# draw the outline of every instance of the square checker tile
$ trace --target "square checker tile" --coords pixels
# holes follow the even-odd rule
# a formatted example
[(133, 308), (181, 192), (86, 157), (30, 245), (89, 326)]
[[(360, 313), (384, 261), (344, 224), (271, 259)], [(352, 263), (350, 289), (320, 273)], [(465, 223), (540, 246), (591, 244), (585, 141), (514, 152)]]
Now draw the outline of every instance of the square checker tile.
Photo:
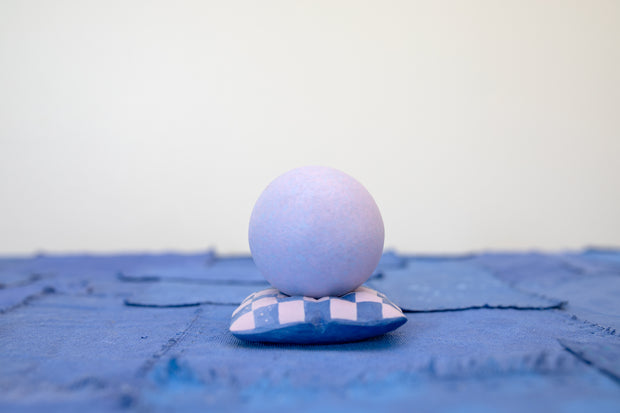
[[(235, 333), (235, 332), (252, 330), (256, 328), (254, 317), (254, 313), (247, 310), (245, 313), (239, 314), (235, 317), (233, 322), (230, 328), (231, 332)], [(245, 308), (249, 308), (249, 306)]]
[(286, 324), (305, 321), (305, 315), (304, 302), (301, 300), (294, 301), (288, 301), (280, 302), (278, 311), (279, 313), (279, 323), (283, 325)]
[(318, 301), (313, 299), (312, 301), (303, 300), (304, 304), (305, 316), (305, 322), (312, 323), (319, 323), (320, 321), (325, 319), (325, 315), (329, 314), (330, 308), (330, 299)]
[(360, 302), (356, 303), (357, 313), (357, 319), (361, 321), (371, 320), (379, 318), (382, 318), (382, 308), (383, 304), (376, 302), (368, 302)]
[(255, 328), (258, 328), (275, 325), (279, 324), (279, 313), (278, 309), (279, 305), (275, 304), (276, 305), (271, 305), (260, 308), (249, 313), (254, 315)]
[(330, 317), (333, 319), (349, 320), (356, 321), (358, 318), (358, 303), (350, 302), (346, 300), (334, 299), (330, 299)]
[(365, 291), (360, 291), (362, 292), (357, 292), (354, 294), (355, 298), (355, 302), (359, 303), (364, 302), (368, 302), (383, 303), (385, 299), (376, 294), (373, 294), (369, 292)]
[(394, 306), (389, 304), (385, 303), (381, 304), (381, 314), (383, 319), (397, 318), (402, 317), (403, 313), (398, 309)]

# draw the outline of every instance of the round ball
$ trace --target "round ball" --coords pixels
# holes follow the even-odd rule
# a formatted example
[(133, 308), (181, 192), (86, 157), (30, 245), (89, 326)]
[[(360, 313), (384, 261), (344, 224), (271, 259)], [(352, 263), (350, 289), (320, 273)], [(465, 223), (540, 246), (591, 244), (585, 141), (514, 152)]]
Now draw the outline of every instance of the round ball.
[(257, 201), (252, 212), (249, 228), (249, 244), (255, 264), (267, 280), (275, 288), (288, 295), (299, 295), (317, 298), (325, 296), (340, 296), (357, 288), (369, 278), (377, 266), (381, 257), (384, 241), (384, 226), (380, 212), (372, 196), (360, 183), (350, 176), (333, 168), (310, 166), (294, 169), (282, 175), (269, 184)]

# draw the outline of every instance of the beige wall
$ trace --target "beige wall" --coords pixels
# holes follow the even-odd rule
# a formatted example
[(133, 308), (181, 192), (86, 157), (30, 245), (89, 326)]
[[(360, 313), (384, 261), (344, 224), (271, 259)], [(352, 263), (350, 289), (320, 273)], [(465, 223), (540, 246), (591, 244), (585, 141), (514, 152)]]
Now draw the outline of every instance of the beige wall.
[(46, 1), (0, 0), (0, 253), (36, 251), (194, 249), (215, 246), (224, 251), (247, 251), (247, 224), (253, 203), (265, 185), (278, 174), (300, 165), (321, 164), (343, 169), (363, 182), (379, 202), (386, 226), (386, 246), (413, 252), (456, 251), (508, 248), (573, 248), (591, 244), (620, 245), (620, 1), (287, 1), (273, 2), (143, 1)]

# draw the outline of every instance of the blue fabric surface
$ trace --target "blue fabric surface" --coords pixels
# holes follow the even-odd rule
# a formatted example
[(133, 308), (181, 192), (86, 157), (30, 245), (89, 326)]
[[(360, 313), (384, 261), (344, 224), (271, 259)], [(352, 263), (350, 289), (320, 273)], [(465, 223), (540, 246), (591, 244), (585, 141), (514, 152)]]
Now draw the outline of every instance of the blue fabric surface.
[(263, 288), (268, 286), (268, 284), (255, 285), (235, 284), (216, 285), (197, 283), (193, 284), (183, 283), (160, 282), (158, 283), (149, 283), (143, 286), (143, 289), (133, 294), (124, 301), (128, 305), (150, 307), (166, 307), (195, 306), (203, 304), (228, 305), (234, 306), (239, 305), (244, 298), (259, 288)]
[(480, 308), (503, 308), (542, 309), (557, 308), (561, 306), (561, 300), (549, 299), (541, 296), (521, 292), (496, 278), (489, 272), (473, 265), (466, 261), (439, 261), (417, 260), (413, 259), (401, 270), (387, 270), (383, 272), (384, 276), (369, 281), (368, 285), (383, 292), (405, 311), (435, 311), (458, 310)]
[(230, 318), (244, 287), (255, 291), (261, 280), (248, 257), (221, 257), (209, 252), (200, 254), (39, 256), (21, 259), (0, 259), (0, 411), (168, 411), (172, 410), (203, 411), (373, 411), (389, 409), (396, 411), (620, 411), (620, 338), (616, 331), (620, 314), (617, 285), (620, 278), (620, 252), (612, 250), (589, 250), (559, 254), (517, 253), (478, 254), (459, 257), (424, 257), (387, 253), (370, 283), (400, 304), (395, 295), (410, 308), (409, 321), (395, 332), (362, 342), (336, 345), (251, 344), (234, 338), (228, 330)]
[[(620, 252), (613, 254), (609, 251), (601, 253), (590, 250), (582, 254), (512, 254), (482, 255), (475, 258), (475, 263), (485, 267), (501, 280), (522, 291), (533, 293), (567, 301), (565, 308), (567, 312), (580, 318), (605, 327), (615, 329), (620, 329), (620, 313), (618, 309), (620, 301), (620, 267), (613, 256), (620, 256)], [(600, 260), (600, 255), (605, 258)], [(593, 255), (595, 263), (593, 267)]]

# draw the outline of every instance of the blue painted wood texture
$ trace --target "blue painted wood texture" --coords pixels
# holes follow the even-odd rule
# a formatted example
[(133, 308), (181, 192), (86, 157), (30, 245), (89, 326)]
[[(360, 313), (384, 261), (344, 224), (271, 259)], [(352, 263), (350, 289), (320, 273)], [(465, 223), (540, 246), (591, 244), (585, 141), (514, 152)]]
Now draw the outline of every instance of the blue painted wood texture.
[(214, 253), (45, 256), (0, 259), (0, 411), (292, 411), (512, 411), (620, 411), (620, 277), (620, 251), (591, 249), (586, 251), (555, 254), (527, 253), (492, 253), (461, 256), (413, 256), (387, 252), (368, 285), (383, 292), (406, 311), (409, 321), (397, 331), (364, 342), (335, 345), (275, 345), (246, 343), (228, 333), (231, 313), (247, 294), (267, 287), (249, 257), (221, 257)]

